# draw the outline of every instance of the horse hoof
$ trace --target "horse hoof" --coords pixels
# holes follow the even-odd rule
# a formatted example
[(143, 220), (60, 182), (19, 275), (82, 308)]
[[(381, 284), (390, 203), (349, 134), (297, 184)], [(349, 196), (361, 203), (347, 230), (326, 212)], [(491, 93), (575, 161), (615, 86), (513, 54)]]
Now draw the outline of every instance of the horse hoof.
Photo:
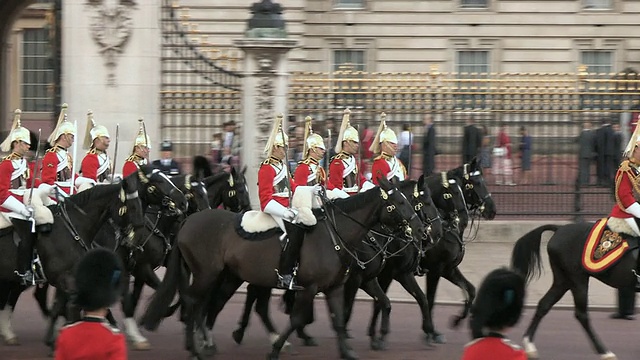
[(345, 331), (345, 336), (347, 339), (351, 339), (353, 338), (350, 333), (349, 331)]
[(202, 349), (202, 353), (203, 353), (205, 357), (210, 357), (214, 356), (217, 352), (217, 347), (214, 345), (207, 345)]
[(539, 359), (539, 355), (537, 351), (532, 351), (530, 352), (526, 352), (527, 358), (527, 359), (532, 360)]
[(232, 336), (235, 342), (239, 345), (241, 344), (243, 340), (244, 332), (239, 329), (237, 330), (235, 330), (232, 334)]
[(132, 343), (132, 349), (138, 351), (146, 351), (151, 349), (151, 346), (149, 342), (147, 341), (143, 341), (139, 342), (136, 342)]
[(308, 338), (303, 339), (303, 345), (306, 347), (313, 347), (318, 346), (318, 342), (312, 337), (308, 337)]
[(17, 337), (13, 337), (4, 340), (4, 344), (8, 346), (15, 346), (20, 345), (19, 341)]
[(446, 344), (446, 338), (443, 334), (436, 332), (434, 332), (431, 336), (434, 344)]
[(382, 350), (381, 347), (380, 341), (377, 339), (373, 339), (373, 337), (370, 341), (370, 348), (375, 351), (379, 351)]
[(356, 351), (350, 350), (345, 350), (347, 351), (343, 351), (341, 355), (341, 359), (352, 360), (358, 360), (359, 358), (355, 352)]
[(269, 360), (278, 360), (279, 358), (279, 356), (275, 354), (271, 353), (269, 353), (268, 355), (267, 353), (266, 359)]
[(613, 353), (612, 352), (608, 352), (604, 354), (601, 354), (601, 357), (600, 355), (601, 360), (617, 360), (617, 356)]
[(457, 329), (461, 323), (463, 319), (463, 317), (459, 316), (452, 316), (450, 322), (450, 328), (453, 329)]

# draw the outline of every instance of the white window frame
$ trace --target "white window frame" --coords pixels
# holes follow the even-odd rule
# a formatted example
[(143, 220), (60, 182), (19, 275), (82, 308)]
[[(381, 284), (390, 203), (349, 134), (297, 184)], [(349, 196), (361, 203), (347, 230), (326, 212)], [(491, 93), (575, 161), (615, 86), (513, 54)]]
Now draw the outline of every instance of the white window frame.
[(616, 5), (615, 0), (581, 0), (581, 5), (583, 10), (590, 11), (610, 11), (615, 9)]
[(351, 3), (356, 1), (352, 0), (333, 0), (333, 8), (339, 10), (354, 10), (365, 9), (366, 5), (366, 0), (355, 0), (360, 3)]
[[(366, 72), (368, 63), (367, 58), (367, 49), (332, 49), (331, 54), (332, 59), (331, 60), (331, 72), (339, 71), (338, 67), (344, 65), (353, 64), (354, 68), (350, 70), (354, 71), (361, 71)], [(362, 62), (361, 64), (349, 62), (342, 62), (338, 63), (337, 58), (338, 52), (343, 52), (348, 53), (346, 52), (357, 53), (362, 53)]]
[[(24, 28), (22, 34), (22, 40), (20, 58), (20, 102), (22, 110), (26, 112), (50, 112), (53, 108), (53, 97), (50, 91), (50, 87), (53, 82), (53, 70), (47, 63), (50, 56), (46, 48), (49, 44), (48, 39), (41, 40), (27, 40), (27, 34), (32, 32), (45, 31), (48, 38), (48, 32), (42, 28)], [(37, 52), (38, 45), (44, 46), (45, 51)], [(28, 87), (36, 93), (27, 94), (25, 90)], [(35, 54), (25, 54), (30, 48)], [(38, 62), (44, 62), (45, 66), (37, 66)], [(44, 101), (45, 105), (39, 104)], [(31, 63), (30, 67), (26, 63)]]
[[(615, 56), (615, 51), (606, 49), (604, 50), (580, 50), (580, 63), (587, 66), (587, 72), (591, 73), (602, 74), (607, 74), (615, 72), (615, 63), (616, 65)], [(591, 64), (585, 61), (585, 55), (588, 53), (598, 55), (602, 55), (606, 54), (610, 55), (609, 65), (596, 64), (595, 62)], [(608, 67), (608, 71), (593, 71), (605, 66)]]
[[(490, 5), (490, 0), (466, 0), (471, 2), (472, 3), (464, 4), (465, 0), (459, 0), (459, 8), (465, 10), (476, 10), (481, 9), (479, 10), (489, 9)], [(480, 1), (484, 1), (484, 4), (475, 4)]]
[[(491, 49), (456, 49), (455, 54), (455, 58), (454, 62), (455, 72), (460, 73), (464, 72), (469, 73), (473, 72), (486, 73), (490, 73), (491, 71), (492, 60), (491, 57)], [(473, 64), (471, 63), (463, 65), (459, 62), (460, 57), (461, 53), (478, 53), (476, 54), (484, 53), (488, 56), (484, 65), (480, 64)], [(465, 66), (469, 67), (471, 66), (478, 67), (483, 66), (487, 69), (483, 71), (460, 71), (461, 66)]]

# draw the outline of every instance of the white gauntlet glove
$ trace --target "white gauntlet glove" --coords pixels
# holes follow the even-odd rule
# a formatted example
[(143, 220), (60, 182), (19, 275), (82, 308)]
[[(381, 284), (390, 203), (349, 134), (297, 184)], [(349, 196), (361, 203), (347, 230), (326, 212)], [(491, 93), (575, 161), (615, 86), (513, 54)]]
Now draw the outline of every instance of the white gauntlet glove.
[(292, 223), (295, 223), (297, 219), (298, 213), (298, 211), (292, 208), (287, 208), (284, 213), (283, 219)]
[(634, 202), (633, 204), (628, 207), (625, 211), (630, 214), (637, 218), (640, 218), (640, 205), (638, 202)]

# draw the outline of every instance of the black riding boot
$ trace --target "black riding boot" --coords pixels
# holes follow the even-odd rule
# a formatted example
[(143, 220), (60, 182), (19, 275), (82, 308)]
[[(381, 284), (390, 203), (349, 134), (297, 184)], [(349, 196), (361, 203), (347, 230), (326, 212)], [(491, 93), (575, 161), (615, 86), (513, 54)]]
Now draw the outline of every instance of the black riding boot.
[(302, 287), (295, 284), (295, 265), (299, 258), (299, 253), (304, 239), (305, 229), (289, 222), (285, 221), (284, 223), (287, 231), (287, 236), (280, 259), (279, 269), (277, 271), (278, 279), (276, 287), (288, 290), (302, 290)]
[(35, 280), (33, 272), (31, 268), (33, 257), (33, 249), (35, 237), (35, 234), (31, 233), (31, 222), (16, 219), (12, 219), (12, 222), (20, 240), (17, 251), (17, 269), (16, 273), (21, 279), (23, 285), (35, 285)]

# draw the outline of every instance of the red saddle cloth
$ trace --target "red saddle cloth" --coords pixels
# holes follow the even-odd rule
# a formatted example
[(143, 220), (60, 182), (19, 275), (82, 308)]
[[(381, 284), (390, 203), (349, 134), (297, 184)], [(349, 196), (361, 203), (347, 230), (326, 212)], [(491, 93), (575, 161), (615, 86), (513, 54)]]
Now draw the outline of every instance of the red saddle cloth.
[(626, 252), (629, 248), (629, 245), (625, 238), (619, 233), (611, 231), (606, 225), (608, 219), (604, 218), (597, 221), (591, 230), (585, 243), (582, 256), (582, 265), (589, 273), (596, 273), (604, 271), (617, 262)]

